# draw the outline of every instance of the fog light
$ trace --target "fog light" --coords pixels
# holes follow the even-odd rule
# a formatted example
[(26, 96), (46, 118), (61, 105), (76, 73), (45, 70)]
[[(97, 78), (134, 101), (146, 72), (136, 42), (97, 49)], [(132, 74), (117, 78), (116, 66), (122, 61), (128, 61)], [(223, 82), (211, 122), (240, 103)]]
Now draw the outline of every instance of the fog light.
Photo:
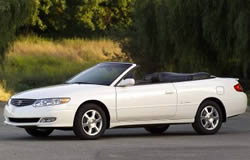
[(44, 117), (46, 118), (42, 118), (40, 121), (41, 123), (45, 123), (52, 122), (56, 121), (56, 117)]

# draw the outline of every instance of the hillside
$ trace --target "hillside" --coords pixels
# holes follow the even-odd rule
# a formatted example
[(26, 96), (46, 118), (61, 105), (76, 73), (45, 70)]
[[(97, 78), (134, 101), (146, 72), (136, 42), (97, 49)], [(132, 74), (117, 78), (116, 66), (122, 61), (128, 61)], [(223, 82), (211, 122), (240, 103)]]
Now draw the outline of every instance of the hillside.
[(0, 101), (7, 100), (10, 94), (28, 89), (61, 83), (77, 73), (100, 62), (107, 61), (129, 61), (129, 59), (121, 50), (118, 43), (113, 42), (112, 40), (106, 39), (91, 40), (83, 39), (69, 39), (53, 40), (31, 36), (26, 38), (22, 37), (18, 38), (8, 52), (4, 65), (4, 69), (0, 70), (0, 79), (1, 83), (0, 90)]

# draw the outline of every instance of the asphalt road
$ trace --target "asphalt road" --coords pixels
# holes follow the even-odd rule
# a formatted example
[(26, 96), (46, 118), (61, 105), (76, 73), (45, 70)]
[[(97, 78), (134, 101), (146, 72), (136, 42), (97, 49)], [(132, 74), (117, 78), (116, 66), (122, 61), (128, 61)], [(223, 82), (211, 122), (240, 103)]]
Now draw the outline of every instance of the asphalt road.
[(142, 129), (112, 129), (107, 131), (102, 139), (93, 141), (79, 140), (75, 137), (72, 131), (56, 131), (49, 137), (44, 139), (34, 138), (27, 135), (23, 129), (3, 125), (2, 107), (0, 107), (0, 160), (161, 160), (159, 159), (169, 160), (250, 160), (250, 112), (246, 113), (243, 115), (230, 119), (222, 128), (218, 134), (210, 136), (204, 136), (196, 135), (191, 126), (192, 125), (182, 125), (170, 126), (169, 130), (163, 135), (157, 136), (153, 136), (149, 134)]

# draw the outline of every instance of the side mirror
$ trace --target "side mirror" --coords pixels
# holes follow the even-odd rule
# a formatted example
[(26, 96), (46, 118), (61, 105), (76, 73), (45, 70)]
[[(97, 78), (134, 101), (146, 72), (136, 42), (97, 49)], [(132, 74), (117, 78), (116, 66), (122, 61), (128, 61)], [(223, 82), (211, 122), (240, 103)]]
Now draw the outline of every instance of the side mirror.
[(124, 87), (131, 86), (135, 85), (135, 80), (132, 78), (128, 78), (123, 80), (117, 85), (120, 87)]

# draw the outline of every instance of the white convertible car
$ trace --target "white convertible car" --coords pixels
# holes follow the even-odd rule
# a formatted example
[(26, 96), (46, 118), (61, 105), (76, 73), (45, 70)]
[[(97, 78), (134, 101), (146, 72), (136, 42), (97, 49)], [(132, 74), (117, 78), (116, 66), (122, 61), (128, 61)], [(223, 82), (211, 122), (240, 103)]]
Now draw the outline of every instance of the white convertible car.
[(247, 97), (237, 79), (231, 78), (219, 78), (203, 72), (197, 73), (185, 74), (166, 72), (159, 72), (146, 75), (142, 75), (140, 71), (140, 67), (135, 64), (129, 63), (119, 63), (112, 62), (108, 63), (102, 63), (97, 65), (82, 72), (71, 79), (64, 84), (31, 90), (20, 93), (12, 96), (4, 110), (5, 124), (24, 128), (29, 135), (43, 137), (48, 135), (55, 129), (73, 129), (74, 133), (81, 139), (96, 139), (103, 135), (105, 130), (109, 128), (126, 127), (143, 127), (149, 132), (153, 134), (158, 134), (162, 133), (168, 128), (170, 124), (181, 124), (190, 123), (198, 134), (215, 134), (220, 128), (223, 122), (226, 122), (227, 118), (241, 114), (245, 112), (247, 105)]

